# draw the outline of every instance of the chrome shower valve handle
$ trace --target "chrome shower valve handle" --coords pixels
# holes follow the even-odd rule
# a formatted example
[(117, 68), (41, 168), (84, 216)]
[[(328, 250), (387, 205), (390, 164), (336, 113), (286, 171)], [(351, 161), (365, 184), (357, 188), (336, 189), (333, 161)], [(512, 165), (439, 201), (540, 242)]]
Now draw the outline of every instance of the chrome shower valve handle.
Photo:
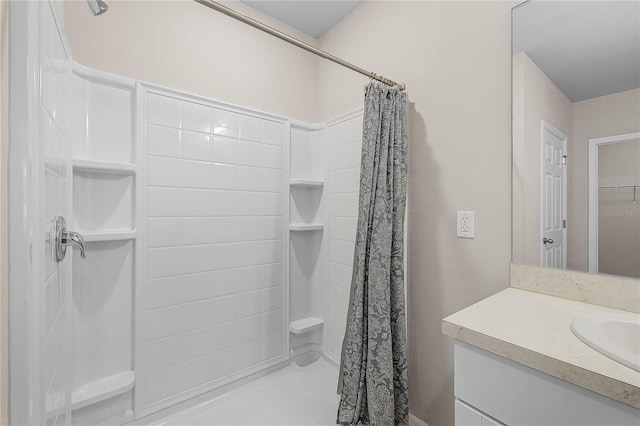
[(72, 244), (80, 249), (80, 255), (82, 259), (86, 259), (85, 252), (85, 243), (84, 239), (81, 234), (73, 231), (68, 231), (65, 239), (63, 235), (62, 243), (66, 245)]
[(82, 259), (86, 259), (85, 252), (85, 241), (81, 234), (73, 231), (67, 232), (66, 225), (66, 220), (61, 215), (55, 219), (55, 239), (54, 243), (55, 245), (56, 261), (60, 262), (65, 258), (67, 246), (70, 245), (78, 247), (80, 250), (80, 255)]

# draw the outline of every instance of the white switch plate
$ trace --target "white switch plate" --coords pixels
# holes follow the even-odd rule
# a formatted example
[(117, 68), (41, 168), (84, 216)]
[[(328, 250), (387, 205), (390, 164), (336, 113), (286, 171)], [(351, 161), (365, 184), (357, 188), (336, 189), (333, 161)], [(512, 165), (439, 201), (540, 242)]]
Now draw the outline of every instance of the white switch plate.
[(457, 211), (457, 237), (466, 238), (475, 238), (475, 228), (474, 211)]

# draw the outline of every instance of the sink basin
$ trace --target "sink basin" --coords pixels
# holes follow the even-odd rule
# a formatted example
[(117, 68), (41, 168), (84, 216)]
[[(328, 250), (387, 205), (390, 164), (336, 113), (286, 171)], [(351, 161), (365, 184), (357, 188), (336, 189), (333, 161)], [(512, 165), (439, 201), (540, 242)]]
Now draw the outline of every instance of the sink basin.
[(583, 315), (574, 319), (571, 325), (572, 332), (585, 343), (605, 355), (635, 370), (640, 371), (640, 315), (634, 313), (598, 313)]

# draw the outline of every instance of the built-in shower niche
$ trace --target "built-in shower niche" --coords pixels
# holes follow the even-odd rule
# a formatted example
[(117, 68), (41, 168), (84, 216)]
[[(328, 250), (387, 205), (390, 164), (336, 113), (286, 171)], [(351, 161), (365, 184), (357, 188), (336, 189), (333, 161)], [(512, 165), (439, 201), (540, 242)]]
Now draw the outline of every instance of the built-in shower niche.
[(290, 177), (292, 181), (298, 181), (321, 182), (325, 179), (327, 159), (323, 136), (324, 132), (324, 124), (317, 125), (292, 121), (291, 126), (290, 167)]
[(132, 234), (134, 230), (134, 175), (126, 171), (108, 171), (97, 169), (78, 168), (78, 166), (74, 166), (73, 183), (73, 200), (74, 226), (87, 240), (92, 241), (99, 239), (107, 239), (114, 234)]
[(134, 129), (133, 114), (135, 81), (122, 77), (90, 69), (75, 63), (73, 67), (73, 95), (71, 123), (73, 146), (73, 219), (71, 223), (75, 231), (82, 233), (87, 241), (100, 241), (127, 240), (135, 237), (135, 189), (137, 168), (135, 158)]
[(74, 250), (73, 269), (73, 357), (72, 396), (73, 424), (95, 424), (97, 420), (120, 424), (132, 419), (133, 413), (132, 389), (135, 384), (135, 374), (133, 368), (133, 331), (132, 327), (133, 313), (134, 240), (124, 241), (96, 241), (87, 243), (86, 259), (81, 259), (78, 250)]
[(84, 236), (86, 248), (86, 259), (80, 258), (78, 249), (74, 249), (72, 280), (73, 310), (73, 327), (72, 422), (77, 425), (98, 424), (122, 424), (133, 419), (133, 390), (136, 380), (133, 362), (133, 296), (135, 291), (137, 232), (136, 220), (137, 168), (133, 114), (135, 81), (96, 71), (74, 64), (72, 115), (73, 156), (73, 216), (68, 227)]
[(290, 150), (290, 232), (322, 231), (324, 227), (324, 215), (323, 194), (326, 164), (326, 152), (322, 137), (324, 130), (324, 126), (292, 123)]
[(296, 229), (296, 224), (301, 230), (311, 228), (311, 225), (315, 225), (321, 228), (323, 227), (324, 218), (322, 217), (323, 209), (321, 209), (323, 186), (322, 182), (315, 186), (302, 186), (295, 181), (290, 184), (291, 204), (290, 218), (292, 229)]
[(304, 358), (296, 357), (304, 363), (312, 360), (311, 354), (319, 355), (323, 351), (324, 339), (324, 325), (326, 313), (325, 256), (325, 227), (324, 186), (326, 163), (326, 151), (323, 138), (324, 126), (299, 123), (293, 122), (291, 130), (290, 157), (289, 212), (290, 224), (289, 272), (290, 286), (290, 349), (293, 356), (307, 354)]
[(323, 282), (324, 272), (323, 251), (324, 253), (323, 235), (322, 231), (302, 231), (290, 233), (290, 324), (289, 330), (291, 334), (290, 343), (292, 354), (297, 355), (311, 351), (321, 352), (323, 344), (323, 327), (326, 307), (324, 302), (325, 292)]
[(134, 84), (132, 80), (90, 69), (75, 63), (73, 67), (73, 94), (72, 111), (74, 119), (71, 124), (73, 135), (73, 155), (76, 160), (96, 161), (107, 164), (135, 164), (134, 137), (132, 118), (132, 107), (134, 96), (133, 92)]

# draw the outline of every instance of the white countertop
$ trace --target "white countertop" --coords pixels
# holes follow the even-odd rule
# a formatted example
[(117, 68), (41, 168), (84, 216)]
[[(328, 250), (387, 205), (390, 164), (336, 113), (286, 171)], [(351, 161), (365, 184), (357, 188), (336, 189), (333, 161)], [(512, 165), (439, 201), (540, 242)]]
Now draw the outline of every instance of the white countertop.
[(443, 333), (450, 336), (613, 399), (640, 409), (640, 373), (613, 360), (593, 349), (581, 341), (571, 332), (570, 325), (573, 319), (580, 315), (601, 312), (621, 312), (614, 309), (513, 288), (509, 288), (445, 318), (442, 324)]

